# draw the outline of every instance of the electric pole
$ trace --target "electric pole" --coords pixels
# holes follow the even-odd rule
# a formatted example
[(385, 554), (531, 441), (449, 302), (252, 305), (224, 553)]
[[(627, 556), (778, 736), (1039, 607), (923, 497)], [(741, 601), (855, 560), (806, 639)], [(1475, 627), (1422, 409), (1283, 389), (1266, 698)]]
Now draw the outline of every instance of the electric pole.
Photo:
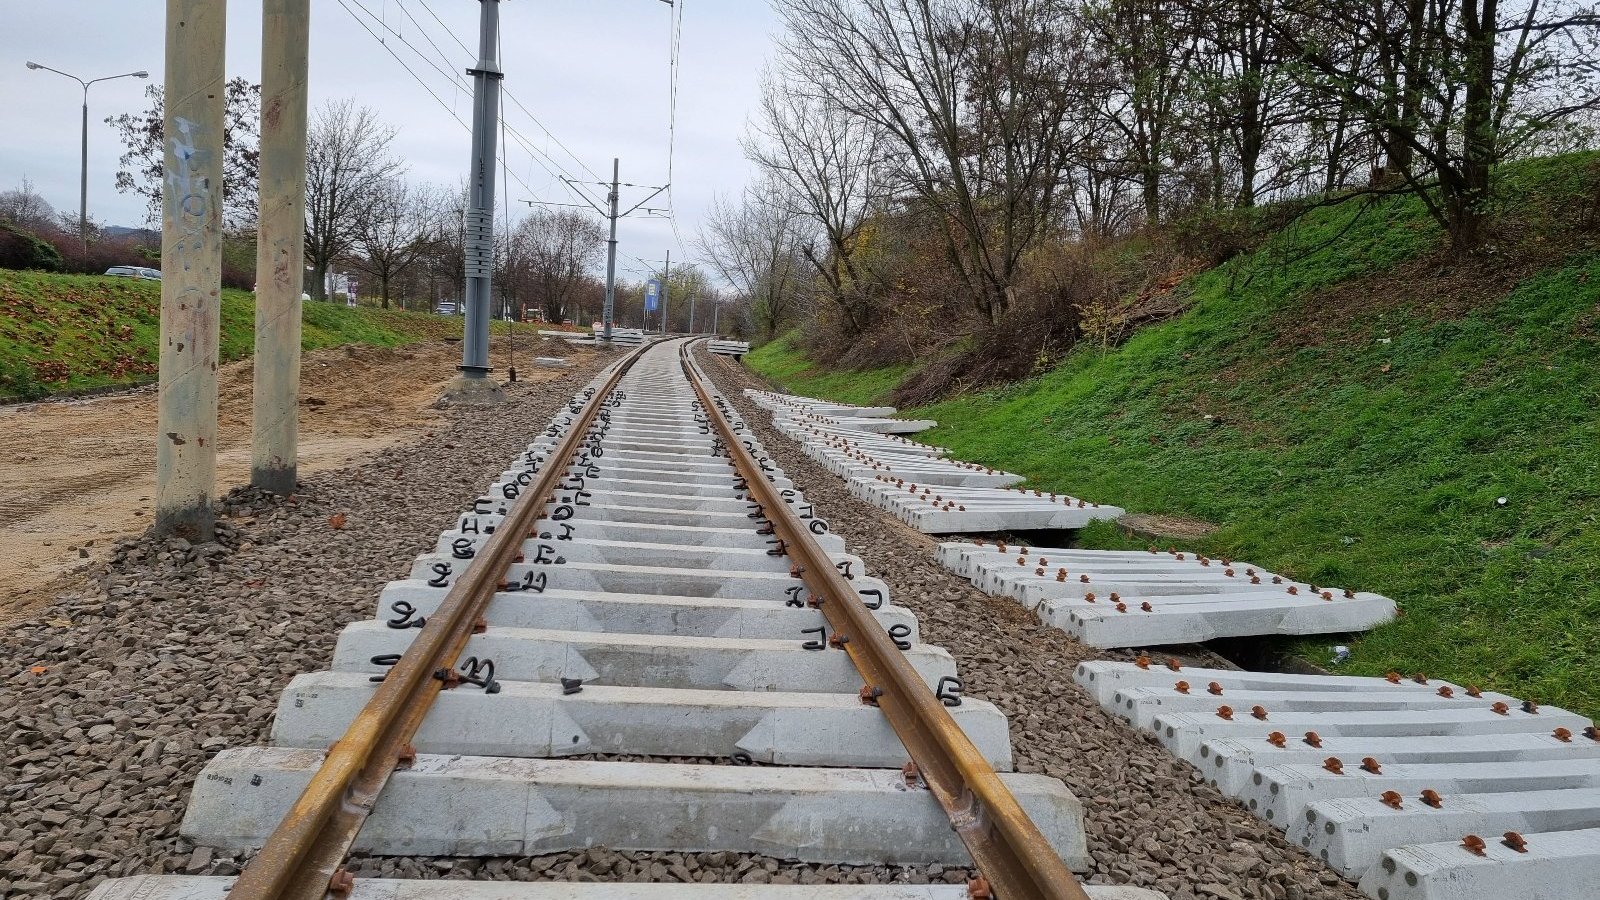
[(167, 0), (165, 42), (164, 170), (157, 452), (156, 531), (202, 542), (214, 539), (213, 501), (217, 444), (217, 370), (220, 318), (225, 71), (224, 66), (226, 4), (207, 0)]
[(671, 271), (670, 266), (670, 248), (666, 251), (661, 290), (661, 323), (663, 336), (668, 333), (668, 301)]
[[(603, 310), (603, 340), (609, 343), (612, 338), (615, 304), (615, 282), (618, 220), (624, 218), (641, 209), (648, 214), (659, 214), (661, 210), (648, 208), (643, 205), (667, 189), (668, 185), (657, 187), (643, 200), (624, 211), (620, 211), (620, 189), (625, 186), (631, 188), (643, 186), (620, 183), (620, 159), (613, 158), (613, 179), (610, 183), (588, 182), (579, 182), (564, 178), (563, 180), (574, 193), (609, 221), (609, 230), (606, 289)], [(577, 189), (579, 184), (591, 185), (608, 188), (607, 206), (604, 210), (595, 202), (587, 191)], [(545, 201), (531, 200), (524, 202), (553, 206), (581, 206), (581, 204), (550, 203)]]
[(603, 315), (603, 339), (609, 343), (612, 338), (613, 316), (615, 293), (615, 281), (619, 192), (620, 162), (619, 158), (614, 158), (613, 177), (608, 197), (610, 234), (608, 245), (607, 277)]
[(479, 0), (481, 7), (479, 60), (469, 72), (474, 78), (474, 102), (468, 209), (466, 213), (463, 359), (458, 377), (447, 388), (443, 399), (452, 403), (498, 403), (506, 399), (503, 391), (491, 380), (488, 354), (494, 238), (496, 127), (503, 73), (497, 60), (499, 0)]
[(256, 487), (285, 497), (294, 492), (297, 479), (298, 399), (301, 347), (307, 128), (307, 94), (310, 0), (263, 0), (262, 106), (276, 114), (262, 117), (260, 129), (258, 239), (251, 483)]

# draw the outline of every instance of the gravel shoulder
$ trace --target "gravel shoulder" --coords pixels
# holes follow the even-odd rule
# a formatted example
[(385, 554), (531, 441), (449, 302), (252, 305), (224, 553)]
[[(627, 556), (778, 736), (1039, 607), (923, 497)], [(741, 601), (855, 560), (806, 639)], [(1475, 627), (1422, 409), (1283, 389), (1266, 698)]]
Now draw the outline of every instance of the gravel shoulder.
[[(76, 586), (13, 622), (0, 632), (0, 743), (8, 749), (0, 771), (0, 897), (78, 898), (106, 877), (143, 873), (229, 874), (238, 868), (177, 837), (190, 786), (207, 759), (225, 747), (265, 743), (278, 693), (294, 674), (325, 668), (342, 625), (368, 616), (383, 583), (405, 575), (412, 557), (431, 548), (436, 536), (607, 358), (574, 354), (575, 369), (510, 386), (513, 401), (491, 414), (458, 409), (433, 414), (421, 430), (386, 443), (362, 462), (304, 478), (296, 496), (283, 500), (241, 489), (224, 498), (217, 542), (197, 545), (139, 537), (108, 541), (109, 556), (75, 579)], [(310, 397), (324, 389), (307, 381)]]
[(933, 554), (938, 542), (850, 495), (842, 481), (808, 458), (771, 426), (771, 416), (741, 395), (744, 387), (771, 388), (748, 370), (723, 358), (702, 354), (701, 365), (757, 434), (776, 461), (876, 576), (887, 580), (896, 603), (917, 612), (925, 641), (945, 647), (957, 658), (966, 694), (995, 703), (1010, 719), (1017, 769), (1059, 777), (1085, 803), (1092, 882), (1133, 885), (1165, 892), (1171, 900), (1263, 898), (1267, 900), (1358, 900), (1363, 896), (1318, 861), (1208, 785), (1194, 768), (1102, 709), (1070, 680), (1075, 665), (1087, 659), (1132, 659), (1130, 654), (1094, 650), (1041, 623), (1014, 601), (987, 596), (939, 566)]

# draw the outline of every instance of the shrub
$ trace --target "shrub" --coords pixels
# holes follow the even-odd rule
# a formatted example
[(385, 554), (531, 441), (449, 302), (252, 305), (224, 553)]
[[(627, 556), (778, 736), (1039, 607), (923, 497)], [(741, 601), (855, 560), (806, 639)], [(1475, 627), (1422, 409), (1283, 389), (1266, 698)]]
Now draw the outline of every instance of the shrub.
[(128, 238), (116, 238), (92, 241), (85, 248), (77, 234), (58, 233), (51, 238), (63, 261), (62, 270), (69, 273), (100, 275), (113, 266), (159, 266), (159, 252), (152, 257), (150, 250), (136, 240)]
[(1187, 216), (1170, 223), (1167, 227), (1174, 249), (1183, 256), (1201, 261), (1212, 268), (1256, 247), (1263, 235), (1258, 208), (1226, 210), (1208, 210)]
[(60, 271), (63, 266), (62, 256), (54, 246), (17, 226), (0, 222), (0, 268), (13, 269), (35, 269), (49, 271)]

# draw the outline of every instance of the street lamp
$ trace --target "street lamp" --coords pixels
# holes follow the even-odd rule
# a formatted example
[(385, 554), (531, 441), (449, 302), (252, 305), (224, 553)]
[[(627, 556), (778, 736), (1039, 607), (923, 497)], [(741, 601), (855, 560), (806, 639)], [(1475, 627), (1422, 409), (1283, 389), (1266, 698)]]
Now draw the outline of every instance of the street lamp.
[(87, 128), (88, 120), (87, 97), (89, 86), (95, 83), (124, 77), (149, 78), (148, 73), (144, 70), (85, 81), (76, 76), (28, 60), (26, 67), (31, 70), (41, 69), (68, 77), (78, 82), (83, 88), (80, 189), (80, 236), (84, 249), (87, 250), (87, 237), (88, 233), (86, 209), (87, 203)]

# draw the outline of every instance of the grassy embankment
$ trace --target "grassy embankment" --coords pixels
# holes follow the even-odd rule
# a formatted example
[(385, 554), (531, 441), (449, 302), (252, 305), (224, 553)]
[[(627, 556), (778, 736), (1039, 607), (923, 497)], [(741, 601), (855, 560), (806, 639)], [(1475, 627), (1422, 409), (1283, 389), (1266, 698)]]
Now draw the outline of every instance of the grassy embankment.
[[(50, 394), (148, 382), (156, 377), (160, 284), (123, 278), (50, 274), (0, 270), (0, 400), (31, 399)], [(462, 319), (389, 309), (315, 302), (303, 304), (302, 347), (307, 350), (351, 344), (394, 346), (461, 337)], [(223, 290), (220, 350), (224, 363), (251, 355), (254, 339), (254, 300), (249, 291)], [(517, 332), (531, 334), (540, 326), (519, 324)], [(507, 324), (496, 322), (495, 333), (503, 333)]]
[[(958, 457), (1026, 474), (1034, 485), (1124, 506), (1131, 511), (1184, 516), (1215, 524), (1214, 532), (1190, 543), (1197, 551), (1246, 560), (1314, 582), (1381, 592), (1401, 602), (1403, 618), (1351, 642), (1354, 656), (1339, 671), (1372, 676), (1393, 669), (1490, 687), (1594, 715), (1600, 709), (1600, 296), (1600, 255), (1565, 210), (1592, 199), (1592, 155), (1524, 163), (1509, 178), (1501, 260), (1467, 270), (1439, 265), (1437, 231), (1415, 201), (1392, 200), (1361, 211), (1353, 204), (1316, 212), (1260, 249), (1181, 284), (1188, 311), (1108, 352), (1083, 351), (1027, 381), (910, 411), (942, 423), (919, 437), (951, 448)], [(893, 372), (825, 373), (780, 340), (751, 353), (746, 362), (796, 392), (867, 403), (882, 399), (900, 376)], [(1088, 547), (1128, 547), (1119, 529), (1100, 525), (1083, 535)], [(1300, 642), (1305, 657), (1327, 665), (1329, 639)]]

